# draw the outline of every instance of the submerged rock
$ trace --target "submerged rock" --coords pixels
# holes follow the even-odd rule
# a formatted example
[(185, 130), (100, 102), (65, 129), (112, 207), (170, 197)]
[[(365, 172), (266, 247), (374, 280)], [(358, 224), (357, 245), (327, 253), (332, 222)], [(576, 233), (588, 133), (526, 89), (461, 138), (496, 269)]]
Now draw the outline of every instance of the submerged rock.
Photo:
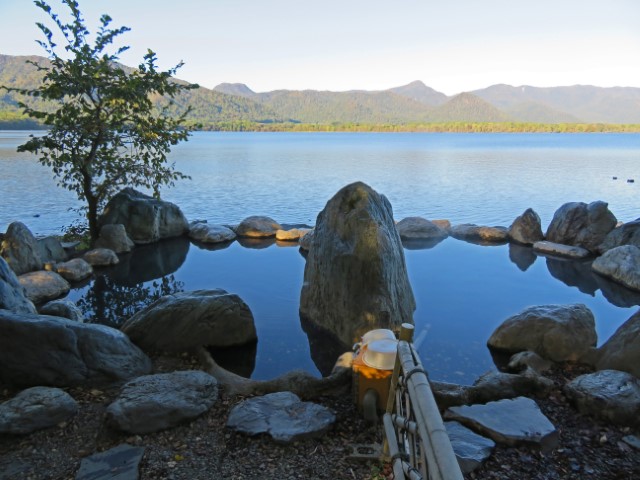
[(367, 331), (376, 328), (394, 328), (405, 322), (413, 323), (413, 312), (415, 308), (415, 299), (409, 282), (401, 240), (393, 220), (392, 209), (387, 199), (363, 183), (359, 182), (344, 187), (330, 200), (318, 216), (304, 272), (304, 281), (301, 293), (300, 312), (303, 318), (330, 332), (344, 345), (350, 346)]
[(569, 361), (577, 361), (596, 345), (597, 339), (594, 316), (587, 306), (580, 304), (572, 305), (547, 305), (530, 307), (504, 321), (493, 333), (486, 344), (493, 349), (514, 353), (525, 351), (535, 352), (542, 357), (556, 362)]

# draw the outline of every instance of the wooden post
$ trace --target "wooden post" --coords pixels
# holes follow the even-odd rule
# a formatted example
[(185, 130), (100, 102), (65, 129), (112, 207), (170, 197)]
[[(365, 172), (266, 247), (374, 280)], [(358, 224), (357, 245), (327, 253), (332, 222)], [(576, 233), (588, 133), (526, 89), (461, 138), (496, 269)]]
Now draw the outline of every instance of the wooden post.
[[(389, 391), (389, 395), (387, 400), (386, 413), (392, 413), (394, 406), (398, 379), (400, 372), (401, 365), (399, 355), (396, 355), (396, 358)], [(414, 326), (408, 323), (403, 323), (401, 326), (399, 340), (410, 343), (412, 340), (414, 330)]]

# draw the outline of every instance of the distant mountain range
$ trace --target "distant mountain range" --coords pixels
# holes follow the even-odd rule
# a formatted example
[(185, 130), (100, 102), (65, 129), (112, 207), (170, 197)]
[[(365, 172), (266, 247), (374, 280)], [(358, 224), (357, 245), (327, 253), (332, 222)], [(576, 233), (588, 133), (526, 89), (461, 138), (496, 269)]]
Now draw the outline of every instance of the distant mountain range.
[[(416, 124), (442, 122), (504, 122), (640, 124), (640, 88), (624, 87), (606, 88), (582, 85), (544, 88), (525, 86), (494, 85), (487, 88), (448, 96), (429, 87), (418, 80), (407, 85), (380, 91), (367, 91), (359, 90), (339, 92), (308, 90), (280, 90), (258, 93), (241, 83), (222, 83), (212, 90), (202, 87), (188, 92), (178, 99), (175, 109), (177, 114), (189, 105), (194, 108), (189, 119), (205, 126), (228, 122), (329, 124)], [(0, 55), (0, 85), (12, 87), (35, 88), (41, 80), (41, 74), (24, 61), (30, 59), (43, 63), (48, 61), (41, 57), (23, 57)], [(16, 94), (0, 91), (0, 122), (19, 115)]]

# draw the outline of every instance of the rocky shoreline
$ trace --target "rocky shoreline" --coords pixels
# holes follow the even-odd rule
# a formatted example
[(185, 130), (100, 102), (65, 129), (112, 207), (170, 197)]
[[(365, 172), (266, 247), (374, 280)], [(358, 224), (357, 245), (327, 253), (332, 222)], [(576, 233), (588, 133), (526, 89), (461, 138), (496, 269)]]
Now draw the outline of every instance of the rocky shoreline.
[[(357, 444), (381, 445), (381, 428), (364, 423), (350, 393), (352, 352), (345, 352), (320, 380), (298, 371), (266, 382), (241, 378), (218, 366), (202, 347), (234, 347), (257, 341), (253, 315), (242, 299), (219, 288), (167, 295), (124, 321), (121, 329), (83, 323), (82, 314), (72, 302), (45, 302), (65, 294), (70, 284), (91, 277), (93, 269), (119, 262), (118, 253), (134, 250), (137, 246), (188, 234), (195, 241), (213, 245), (268, 238), (298, 243), (307, 256), (300, 310), (302, 320), (331, 334), (333, 345), (311, 346), (341, 353), (372, 326), (395, 329), (403, 322), (411, 322), (415, 301), (407, 278), (401, 241), (432, 245), (449, 236), (482, 245), (511, 242), (548, 254), (578, 258), (597, 256), (592, 269), (628, 288), (640, 291), (640, 221), (619, 225), (605, 202), (566, 204), (559, 209), (544, 235), (537, 214), (529, 208), (507, 228), (451, 224), (414, 217), (395, 223), (388, 200), (360, 182), (346, 187), (327, 203), (314, 229), (284, 227), (268, 217), (250, 217), (237, 226), (208, 225), (205, 221), (188, 223), (177, 207), (128, 189), (115, 196), (106, 208), (96, 249), (71, 256), (57, 239), (36, 239), (23, 224), (13, 223), (0, 240), (0, 478), (52, 478), (101, 479), (93, 468), (104, 468), (99, 452), (122, 460), (143, 478), (389, 478), (389, 465), (371, 457), (353, 464), (350, 452)], [(430, 382), (443, 417), (461, 423), (454, 428), (480, 433), (482, 447), (450, 437), (466, 478), (632, 478), (639, 474), (638, 432), (640, 428), (640, 312), (632, 316), (600, 348), (596, 348), (595, 317), (584, 305), (544, 305), (529, 308), (505, 320), (488, 339), (487, 347), (509, 359), (499, 372), (489, 372), (470, 386)], [(505, 427), (478, 418), (507, 418), (513, 409), (528, 413)], [(237, 409), (255, 412), (254, 400), (261, 404), (259, 417), (251, 419)]]

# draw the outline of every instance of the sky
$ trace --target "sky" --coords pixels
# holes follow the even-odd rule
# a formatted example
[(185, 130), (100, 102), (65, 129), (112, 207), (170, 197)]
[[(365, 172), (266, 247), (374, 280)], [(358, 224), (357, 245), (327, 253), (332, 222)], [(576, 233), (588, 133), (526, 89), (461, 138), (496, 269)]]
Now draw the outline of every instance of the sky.
[[(121, 57), (122, 63), (137, 66), (148, 47), (157, 52), (161, 68), (170, 68), (182, 60), (186, 64), (177, 72), (179, 78), (211, 88), (222, 82), (244, 83), (257, 92), (280, 89), (351, 90), (382, 90), (418, 80), (448, 96), (497, 84), (545, 86), (583, 85), (640, 87), (640, 0), (322, 0), (78, 0), (91, 31), (95, 31), (100, 15), (106, 13), (112, 17), (114, 28), (124, 25), (133, 29), (116, 40), (118, 46), (128, 45), (132, 48)], [(46, 16), (29, 0), (0, 0), (0, 53), (11, 55), (45, 55), (35, 40), (43, 38), (35, 23), (41, 21), (51, 25)], [(62, 16), (67, 12), (60, 0), (49, 0), (49, 4)]]

